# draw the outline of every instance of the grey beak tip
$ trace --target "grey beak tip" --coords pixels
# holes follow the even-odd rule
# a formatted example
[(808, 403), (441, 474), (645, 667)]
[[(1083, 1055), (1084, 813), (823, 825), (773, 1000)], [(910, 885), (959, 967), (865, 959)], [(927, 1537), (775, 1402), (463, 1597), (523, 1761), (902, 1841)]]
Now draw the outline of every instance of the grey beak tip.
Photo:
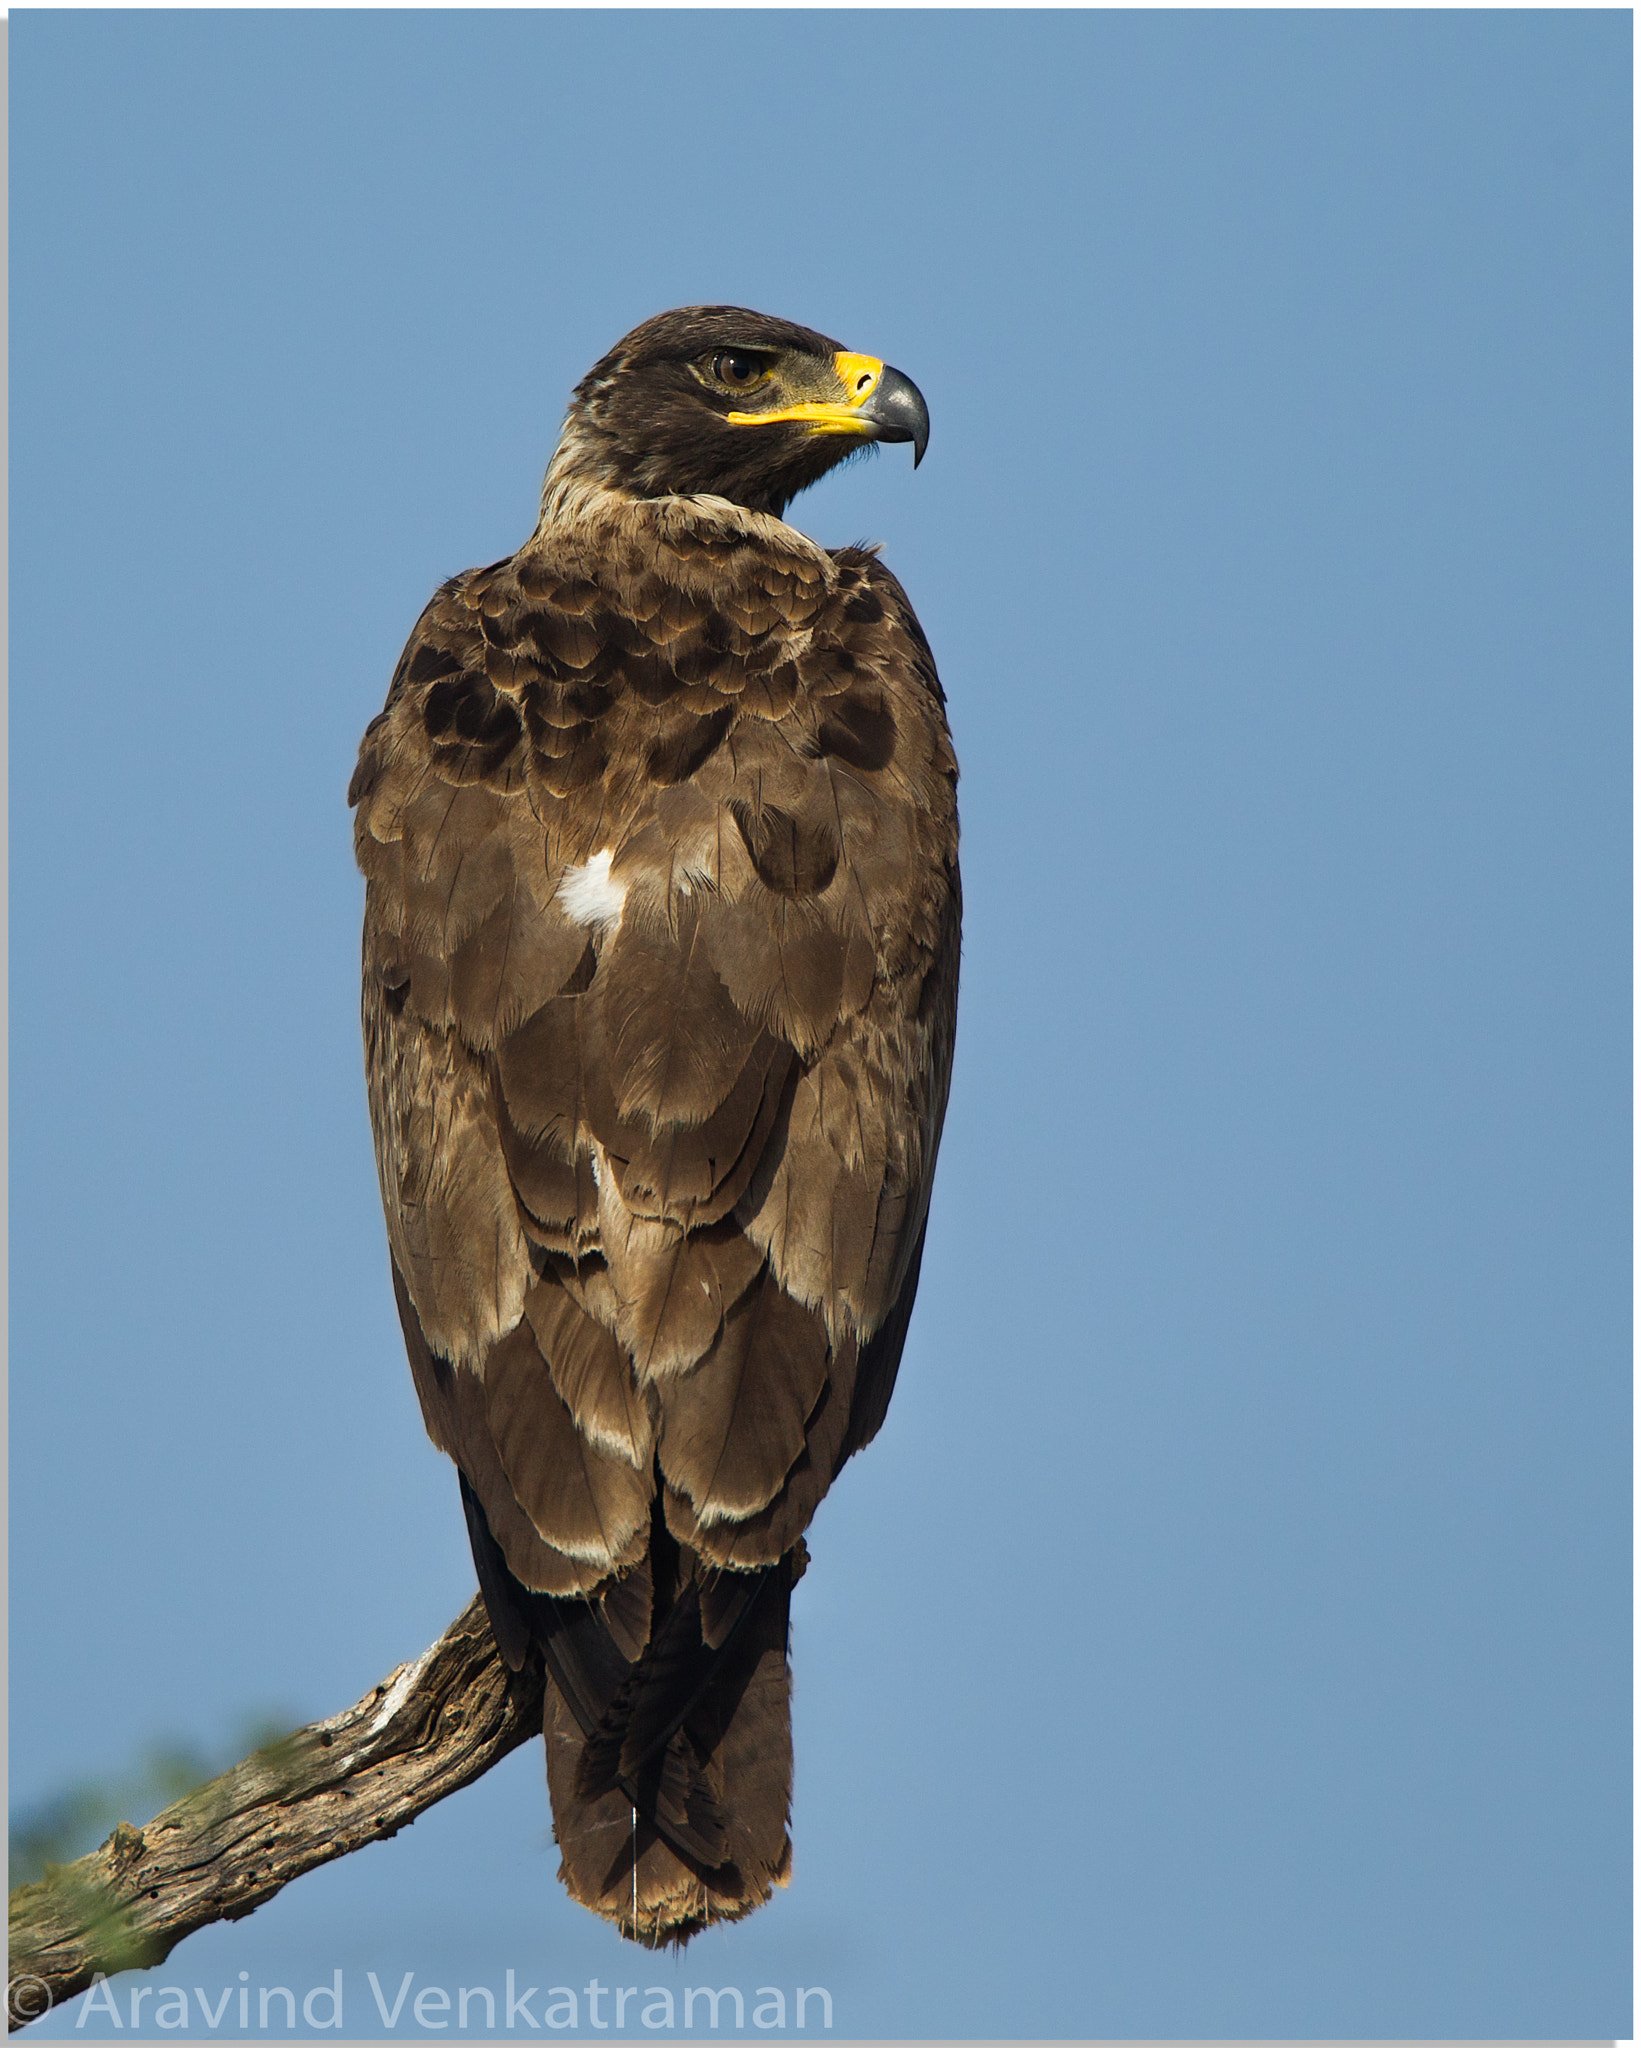
[(911, 380), (891, 367), (885, 366), (881, 380), (863, 408), (863, 416), (871, 420), (878, 429), (877, 439), (885, 441), (910, 441), (914, 451), (914, 469), (920, 464), (926, 451), (929, 437), (929, 414), (922, 394)]

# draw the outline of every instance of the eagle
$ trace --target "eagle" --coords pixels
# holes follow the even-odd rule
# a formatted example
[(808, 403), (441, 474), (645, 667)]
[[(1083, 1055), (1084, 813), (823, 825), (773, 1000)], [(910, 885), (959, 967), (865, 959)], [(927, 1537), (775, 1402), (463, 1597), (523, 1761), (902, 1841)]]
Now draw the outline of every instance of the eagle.
[(478, 1580), (500, 1655), (516, 1670), (541, 1657), (547, 1778), (563, 1882), (571, 1896), (652, 1948), (751, 1912), (791, 1873), (789, 1599), (808, 1558), (803, 1534), (838, 1471), (881, 1427), (907, 1335), (952, 1064), (959, 967), (957, 769), (934, 659), (904, 591), (871, 546), (825, 550), (783, 520), (793, 496), (872, 442), (928, 442), (928, 409), (909, 378), (808, 328), (741, 308), (699, 305), (658, 315), (630, 332), (575, 388), (529, 540), (513, 555), (445, 582), (415, 624), (348, 791), (365, 891), (362, 1015), (369, 1102), (398, 1313), (429, 1436), (455, 1463)]

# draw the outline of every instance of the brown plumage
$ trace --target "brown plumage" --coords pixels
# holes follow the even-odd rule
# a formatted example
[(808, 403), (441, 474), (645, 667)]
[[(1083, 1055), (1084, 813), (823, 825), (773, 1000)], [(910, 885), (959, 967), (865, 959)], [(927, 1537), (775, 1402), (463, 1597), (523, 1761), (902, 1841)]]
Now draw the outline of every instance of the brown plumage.
[(922, 399), (899, 374), (804, 329), (737, 309), (697, 307), (638, 328), (578, 388), (531, 537), (514, 557), (447, 582), (419, 620), (362, 749), (350, 793), (366, 890), (363, 1013), (370, 1103), (400, 1316), (429, 1434), (458, 1463), (476, 1565), (500, 1646), (515, 1668), (538, 1646), (547, 1667), (546, 1771), (569, 1891), (647, 1944), (748, 1912), (788, 1877), (791, 1770), (786, 1616), (810, 1518), (841, 1465), (882, 1423), (907, 1330), (951, 1065), (958, 969), (956, 770), (932, 657), (901, 587), (870, 549), (821, 550), (778, 517), (792, 494), (869, 439), (926, 439)]

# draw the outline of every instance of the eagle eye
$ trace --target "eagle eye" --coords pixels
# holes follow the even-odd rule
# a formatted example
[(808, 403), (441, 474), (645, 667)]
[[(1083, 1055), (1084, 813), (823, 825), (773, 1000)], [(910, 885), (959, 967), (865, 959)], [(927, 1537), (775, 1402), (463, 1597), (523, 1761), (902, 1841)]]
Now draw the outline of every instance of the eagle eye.
[(714, 378), (722, 384), (736, 391), (746, 391), (762, 381), (767, 372), (763, 359), (744, 351), (723, 351), (712, 356), (709, 368)]

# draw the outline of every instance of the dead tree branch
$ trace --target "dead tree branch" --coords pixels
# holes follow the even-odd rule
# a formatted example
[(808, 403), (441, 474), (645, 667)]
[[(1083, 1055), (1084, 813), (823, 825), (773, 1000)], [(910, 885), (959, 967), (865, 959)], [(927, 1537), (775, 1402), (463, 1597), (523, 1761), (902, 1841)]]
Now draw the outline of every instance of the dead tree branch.
[(395, 1671), (358, 1704), (247, 1758), (138, 1828), (123, 1824), (94, 1852), (10, 1893), (9, 2023), (13, 2030), (88, 1987), (96, 1974), (159, 1964), (182, 1938), (211, 1923), (245, 1917), (306, 1871), (394, 1834), (439, 1800), (473, 1781), (541, 1729), (542, 1678), (538, 1667), (510, 1674), (496, 1649), (481, 1599), (475, 1599), (431, 1649)]

